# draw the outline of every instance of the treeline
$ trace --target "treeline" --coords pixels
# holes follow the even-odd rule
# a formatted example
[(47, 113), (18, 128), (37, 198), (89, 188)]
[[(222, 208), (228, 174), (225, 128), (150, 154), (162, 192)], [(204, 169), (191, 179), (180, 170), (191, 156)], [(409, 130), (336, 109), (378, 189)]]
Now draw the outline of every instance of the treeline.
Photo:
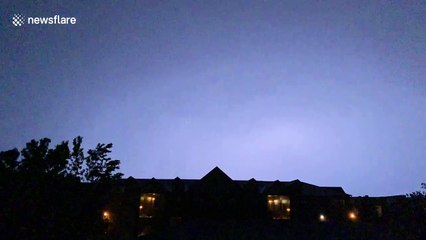
[(102, 218), (102, 213), (114, 197), (117, 188), (113, 187), (117, 179), (121, 178), (122, 174), (118, 172), (120, 161), (109, 157), (113, 144), (98, 144), (95, 148), (84, 151), (82, 144), (82, 137), (76, 137), (71, 143), (64, 141), (54, 147), (50, 147), (51, 140), (47, 138), (29, 141), (22, 150), (14, 149), (0, 152), (0, 235), (2, 239), (105, 239), (109, 222)]

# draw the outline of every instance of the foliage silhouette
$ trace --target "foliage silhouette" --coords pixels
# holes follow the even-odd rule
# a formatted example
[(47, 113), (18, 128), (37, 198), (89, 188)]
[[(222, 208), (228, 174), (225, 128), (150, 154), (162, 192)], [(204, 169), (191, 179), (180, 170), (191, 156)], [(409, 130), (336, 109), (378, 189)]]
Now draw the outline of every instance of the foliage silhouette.
[(67, 171), (68, 171), (68, 175), (71, 176), (78, 178), (80, 181), (84, 181), (84, 177), (83, 177), (85, 173), (84, 165), (83, 165), (85, 161), (84, 152), (83, 153), (84, 150), (81, 145), (82, 143), (82, 138), (83, 137), (79, 136), (73, 139), (73, 146), (72, 150), (70, 154), (70, 162), (69, 160)]
[(32, 140), (19, 152), (17, 148), (0, 152), (0, 220), (0, 235), (6, 239), (106, 239), (105, 232), (108, 226), (102, 219), (102, 211), (107, 204), (113, 189), (114, 180), (118, 179), (123, 175), (118, 172), (120, 161), (112, 159), (108, 156), (111, 152), (112, 144), (99, 144), (93, 149), (89, 149), (86, 157), (82, 147), (82, 137), (78, 136), (72, 140), (72, 149), (70, 150), (68, 141), (64, 141), (50, 149), (51, 139), (43, 138), (39, 140)]
[(85, 179), (90, 182), (94, 182), (106, 179), (119, 179), (124, 174), (118, 173), (113, 173), (119, 168), (120, 160), (113, 160), (107, 156), (111, 152), (112, 144), (98, 144), (95, 149), (88, 151), (88, 156), (84, 159), (86, 159), (87, 169), (85, 172)]
[(0, 152), (0, 170), (1, 172), (8, 171), (15, 171), (17, 166), (18, 166), (18, 159), (20, 154), (19, 153), (18, 149), (14, 148), (15, 149), (7, 150), (9, 151)]

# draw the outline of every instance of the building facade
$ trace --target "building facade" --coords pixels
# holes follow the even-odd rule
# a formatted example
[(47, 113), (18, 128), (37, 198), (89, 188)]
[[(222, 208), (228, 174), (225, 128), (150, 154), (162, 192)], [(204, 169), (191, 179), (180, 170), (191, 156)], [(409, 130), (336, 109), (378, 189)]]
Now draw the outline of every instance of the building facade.
[(106, 207), (103, 213), (104, 220), (110, 223), (111, 231), (119, 235), (125, 232), (130, 232), (140, 236), (148, 233), (157, 226), (166, 227), (184, 223), (210, 221), (235, 221), (242, 222), (249, 220), (267, 224), (273, 222), (291, 223), (297, 226), (307, 223), (322, 223), (377, 222), (394, 221), (406, 208), (403, 203), (407, 202), (405, 196), (375, 197), (353, 197), (345, 192), (341, 187), (322, 187), (296, 180), (290, 181), (259, 181), (254, 179), (246, 180), (233, 180), (219, 168), (217, 166), (200, 179), (181, 179), (177, 177), (173, 179), (135, 179), (131, 177), (120, 182), (121, 196)]
[(139, 210), (139, 218), (143, 220), (159, 218), (182, 219), (206, 218), (211, 219), (248, 219), (252, 218), (259, 219), (306, 221), (340, 221), (346, 217), (350, 195), (346, 194), (341, 187), (322, 187), (296, 180), (287, 182), (279, 181), (258, 181), (253, 178), (247, 181), (233, 180), (220, 169), (216, 167), (200, 179), (196, 180), (182, 179), (178, 178), (172, 179), (134, 179), (140, 189)]

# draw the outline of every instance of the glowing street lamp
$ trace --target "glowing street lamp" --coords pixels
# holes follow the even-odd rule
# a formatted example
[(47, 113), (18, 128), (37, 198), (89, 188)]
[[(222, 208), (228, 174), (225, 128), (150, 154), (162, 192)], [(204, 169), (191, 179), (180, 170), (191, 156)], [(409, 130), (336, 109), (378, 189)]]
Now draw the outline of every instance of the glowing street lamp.
[(357, 218), (356, 213), (352, 211), (350, 212), (349, 212), (348, 216), (350, 220), (355, 221)]

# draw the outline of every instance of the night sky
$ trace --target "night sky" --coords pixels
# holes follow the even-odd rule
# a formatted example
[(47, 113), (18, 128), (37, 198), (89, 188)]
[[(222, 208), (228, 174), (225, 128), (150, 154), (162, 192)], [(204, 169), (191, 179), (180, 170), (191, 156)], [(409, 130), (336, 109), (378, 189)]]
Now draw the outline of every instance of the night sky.
[[(121, 170), (125, 175), (140, 178), (200, 178), (217, 165), (233, 179), (281, 180), (286, 181), (297, 179), (322, 186), (342, 186), (348, 194), (377, 196), (409, 193), (420, 189), (420, 183), (426, 180), (426, 1), (280, 1), (276, 0), (236, 1), (172, 1), (143, 0), (133, 1), (2, 1), (0, 8), (0, 151), (15, 147), (22, 148), (27, 141), (49, 136), (54, 144), (82, 135), (86, 149), (93, 147), (99, 142), (114, 143), (113, 156), (122, 160)], [(13, 26), (11, 20), (14, 13), (43, 17), (57, 15), (77, 18), (76, 25), (35, 25)]]

